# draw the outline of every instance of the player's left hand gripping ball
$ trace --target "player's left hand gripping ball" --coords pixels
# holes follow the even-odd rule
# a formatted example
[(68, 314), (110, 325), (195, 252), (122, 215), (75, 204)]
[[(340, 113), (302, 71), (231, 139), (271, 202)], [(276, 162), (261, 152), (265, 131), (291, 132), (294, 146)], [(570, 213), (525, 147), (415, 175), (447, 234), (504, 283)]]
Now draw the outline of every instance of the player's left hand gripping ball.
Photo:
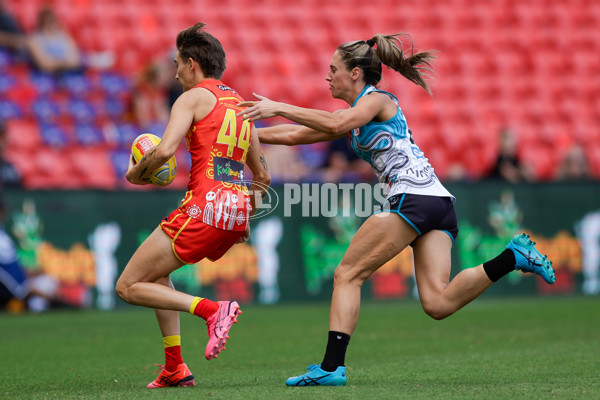
[[(177, 166), (175, 156), (173, 156), (166, 162), (152, 173), (147, 179), (151, 183), (158, 186), (167, 186), (174, 180), (177, 170)], [(149, 133), (145, 133), (138, 136), (134, 141), (132, 145), (132, 155), (136, 163), (152, 148), (159, 144), (161, 140), (158, 136)]]

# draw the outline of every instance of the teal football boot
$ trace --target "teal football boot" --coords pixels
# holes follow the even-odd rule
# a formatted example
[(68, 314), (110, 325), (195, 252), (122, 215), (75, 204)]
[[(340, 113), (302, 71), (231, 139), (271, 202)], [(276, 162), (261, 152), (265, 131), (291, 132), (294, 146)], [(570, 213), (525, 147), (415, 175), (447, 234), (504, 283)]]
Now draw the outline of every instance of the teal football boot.
[(334, 372), (327, 372), (320, 368), (320, 364), (312, 364), (307, 368), (308, 372), (302, 375), (288, 378), (286, 382), (286, 386), (345, 386), (347, 381), (346, 372), (346, 368), (343, 366), (339, 366)]
[(512, 250), (515, 256), (516, 262), (515, 269), (525, 272), (531, 272), (539, 275), (549, 284), (554, 284), (556, 280), (555, 273), (551, 261), (548, 260), (547, 256), (541, 254), (535, 247), (535, 242), (530, 240), (529, 235), (523, 233), (519, 235), (516, 235), (506, 247), (506, 249)]

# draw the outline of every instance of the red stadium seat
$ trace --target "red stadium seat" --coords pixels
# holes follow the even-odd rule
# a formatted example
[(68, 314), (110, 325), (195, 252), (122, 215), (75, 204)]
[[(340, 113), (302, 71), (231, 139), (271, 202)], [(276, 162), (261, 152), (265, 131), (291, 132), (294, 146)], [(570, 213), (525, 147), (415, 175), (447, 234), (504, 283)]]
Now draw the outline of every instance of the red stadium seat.
[[(11, 147), (11, 149), (6, 155), (7, 160), (17, 169), (22, 177), (26, 178), (26, 177), (36, 173), (36, 167), (34, 162), (32, 162), (32, 155), (36, 150), (16, 147)], [(8, 146), (11, 146), (10, 142)]]
[(64, 151), (50, 148), (40, 148), (31, 160), (35, 167), (33, 171), (24, 176), (25, 183), (26, 187), (33, 189), (76, 189), (81, 187), (81, 182), (76, 174), (68, 157), (65, 157)]
[[(352, 40), (366, 39), (375, 33), (409, 32), (415, 41), (415, 49), (439, 49), (434, 66), (435, 74), (431, 84), (435, 96), (426, 101), (424, 91), (385, 67), (382, 88), (396, 93), (415, 133), (434, 163), (445, 165), (458, 162), (477, 174), (493, 153), (484, 141), (505, 126), (511, 127), (525, 143), (565, 143), (571, 138), (591, 149), (600, 141), (600, 56), (600, 35), (595, 34), (600, 23), (600, 3), (592, 0), (551, 2), (543, 5), (515, 0), (492, 2), (457, 0), (452, 5), (433, 0), (379, 1), (376, 5), (360, 0), (350, 0), (343, 4), (312, 0), (291, 4), (283, 0), (257, 0), (251, 5), (245, 0), (228, 0), (209, 4), (176, 0), (77, 0), (52, 0), (52, 6), (85, 53), (96, 51), (112, 51), (117, 64), (108, 72), (120, 71), (132, 83), (142, 68), (154, 59), (174, 51), (174, 34), (200, 20), (208, 23), (207, 29), (221, 40), (227, 53), (228, 67), (224, 80), (248, 99), (255, 92), (303, 106), (331, 110), (346, 107), (344, 103), (331, 98), (325, 78), (332, 53), (339, 44)], [(17, 105), (25, 113), (14, 124), (23, 135), (10, 134), (9, 140), (20, 155), (40, 143), (40, 123), (53, 118), (68, 132), (73, 130), (68, 103), (60, 82), (53, 88), (41, 86), (42, 80), (29, 79), (30, 67), (19, 64), (6, 67), (3, 73), (16, 79), (14, 84), (5, 79), (1, 95)], [(98, 93), (94, 101), (82, 95), (77, 95), (98, 109), (94, 119), (109, 120), (117, 126), (129, 121), (126, 94), (113, 102), (109, 89), (101, 83), (92, 88)], [(7, 5), (28, 31), (33, 27), (43, 0), (6, 0)], [(537, 158), (525, 150), (543, 178), (551, 177), (548, 162), (553, 156)], [(37, 187), (46, 187), (54, 184), (45, 171), (31, 181)], [(32, 107), (41, 97), (52, 99), (43, 106)], [(463, 158), (458, 157), (457, 149), (466, 149)], [(41, 121), (26, 122), (36, 115)], [(106, 188), (108, 181), (96, 183)]]
[(13, 149), (21, 149), (35, 153), (36, 150), (42, 146), (42, 140), (39, 125), (33, 121), (13, 119), (6, 122), (7, 136), (7, 144), (11, 150)]
[(520, 152), (523, 162), (532, 166), (537, 179), (544, 181), (547, 181), (555, 178), (556, 170), (556, 166), (559, 160), (557, 155), (552, 145), (543, 145), (540, 143), (536, 143), (538, 145), (522, 147)]
[(596, 179), (600, 179), (600, 144), (595, 143), (595, 145), (586, 147), (586, 153), (590, 166), (592, 176)]
[(72, 147), (69, 152), (69, 155), (73, 165), (74, 173), (82, 184), (82, 188), (109, 189), (114, 189), (117, 183), (114, 169), (106, 151), (100, 148)]

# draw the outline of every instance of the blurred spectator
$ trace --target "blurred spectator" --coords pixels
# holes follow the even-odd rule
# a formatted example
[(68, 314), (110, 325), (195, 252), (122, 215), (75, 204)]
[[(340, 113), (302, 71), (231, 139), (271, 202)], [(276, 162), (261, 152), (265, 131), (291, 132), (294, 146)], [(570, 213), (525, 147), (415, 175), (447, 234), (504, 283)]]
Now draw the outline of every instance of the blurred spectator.
[(4, 212), (4, 203), (0, 198), (0, 309), (6, 308), (10, 311), (17, 312), (27, 309), (38, 312), (46, 310), (55, 300), (58, 284), (54, 279), (42, 273), (31, 274), (24, 270), (18, 259), (16, 247), (12, 239), (7, 233), (4, 228), (3, 222)]
[(272, 184), (291, 182), (301, 182), (308, 172), (308, 169), (302, 160), (300, 156), (294, 147), (282, 146), (273, 146), (263, 144), (262, 146), (271, 172)]
[(6, 149), (6, 127), (4, 123), (0, 122), (0, 190), (4, 187), (20, 187), (22, 183), (22, 179), (20, 174), (11, 163), (4, 158), (4, 156)]
[(535, 178), (534, 173), (531, 167), (520, 160), (518, 154), (518, 142), (516, 137), (510, 130), (505, 128), (500, 132), (500, 147), (498, 156), (494, 166), (487, 178), (505, 180), (509, 182), (514, 183), (525, 181), (533, 181)]
[(511, 239), (515, 231), (520, 231), (522, 228), (523, 213), (519, 208), (512, 190), (505, 190), (501, 193), (499, 202), (494, 202), (489, 205), (488, 221), (490, 225), (494, 230), (497, 236), (497, 237), (505, 239), (507, 238)]
[(168, 58), (168, 63), (164, 64), (164, 68), (161, 69), (161, 75), (166, 87), (167, 91), (168, 102), (169, 110), (175, 102), (183, 92), (183, 88), (177, 79), (173, 79), (176, 72), (173, 65), (173, 61), (174, 57)]
[(174, 79), (173, 78), (167, 86), (168, 100), (168, 101), (169, 108), (171, 108), (180, 95), (184, 92), (181, 86), (177, 80)]
[[(147, 66), (143, 71), (133, 89), (133, 111), (135, 120), (140, 127), (145, 128), (157, 124), (166, 126), (169, 118), (169, 111), (167, 93), (167, 89), (161, 78), (159, 66), (153, 63)], [(170, 76), (172, 80), (175, 81), (174, 76)]]
[(72, 71), (80, 71), (82, 68), (79, 49), (77, 45), (68, 32), (64, 29), (51, 8), (43, 8), (39, 11), (36, 29), (28, 36), (28, 46), (35, 66), (42, 71), (52, 73), (58, 73)]
[(324, 168), (320, 171), (324, 182), (369, 182), (374, 179), (371, 167), (368, 163), (358, 157), (351, 147), (351, 140), (350, 136), (346, 136), (330, 142), (329, 150), (325, 162)]
[(591, 177), (589, 169), (589, 164), (585, 154), (584, 148), (578, 144), (574, 144), (568, 151), (558, 168), (557, 177), (560, 180), (583, 180), (590, 179)]
[(14, 17), (8, 9), (6, 9), (4, 0), (0, 0), (0, 47), (5, 47), (17, 52), (24, 51), (26, 45), (26, 41), (24, 32)]
[(170, 51), (164, 56), (155, 61), (154, 65), (157, 70), (157, 79), (164, 88), (166, 93), (168, 110), (170, 110), (177, 99), (183, 92), (182, 86), (176, 78), (175, 80), (176, 69), (174, 63), (176, 52)]
[(42, 241), (43, 224), (36, 210), (35, 202), (31, 199), (24, 199), (21, 211), (12, 212), (13, 226), (12, 232), (17, 241), (20, 263), (26, 270), (33, 271), (39, 269), (38, 261), (39, 251)]
[[(469, 174), (467, 169), (459, 162), (451, 162), (446, 169), (445, 174), (443, 181), (450, 182), (468, 182), (473, 181), (473, 177)], [(438, 176), (441, 180), (442, 179), (439, 174)], [(436, 173), (437, 176), (437, 170)]]

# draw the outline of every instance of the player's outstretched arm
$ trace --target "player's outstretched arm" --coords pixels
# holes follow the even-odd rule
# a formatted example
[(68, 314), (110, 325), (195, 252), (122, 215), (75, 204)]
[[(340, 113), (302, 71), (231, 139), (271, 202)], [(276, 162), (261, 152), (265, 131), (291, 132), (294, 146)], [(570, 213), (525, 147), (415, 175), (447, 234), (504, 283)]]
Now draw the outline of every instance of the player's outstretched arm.
[(252, 121), (279, 116), (283, 117), (302, 125), (320, 132), (339, 137), (352, 130), (363, 126), (370, 122), (388, 106), (392, 103), (388, 96), (380, 93), (374, 93), (374, 95), (365, 96), (359, 100), (355, 106), (347, 109), (331, 112), (315, 109), (304, 108), (281, 102), (277, 102), (257, 94), (253, 94), (259, 101), (244, 101), (238, 105), (247, 108), (237, 114), (245, 120), (248, 119)]
[(303, 144), (309, 144), (333, 140), (346, 135), (344, 134), (334, 135), (318, 131), (301, 125), (287, 124), (283, 124), (262, 128), (257, 129), (260, 142), (264, 144), (274, 144), (291, 146)]

